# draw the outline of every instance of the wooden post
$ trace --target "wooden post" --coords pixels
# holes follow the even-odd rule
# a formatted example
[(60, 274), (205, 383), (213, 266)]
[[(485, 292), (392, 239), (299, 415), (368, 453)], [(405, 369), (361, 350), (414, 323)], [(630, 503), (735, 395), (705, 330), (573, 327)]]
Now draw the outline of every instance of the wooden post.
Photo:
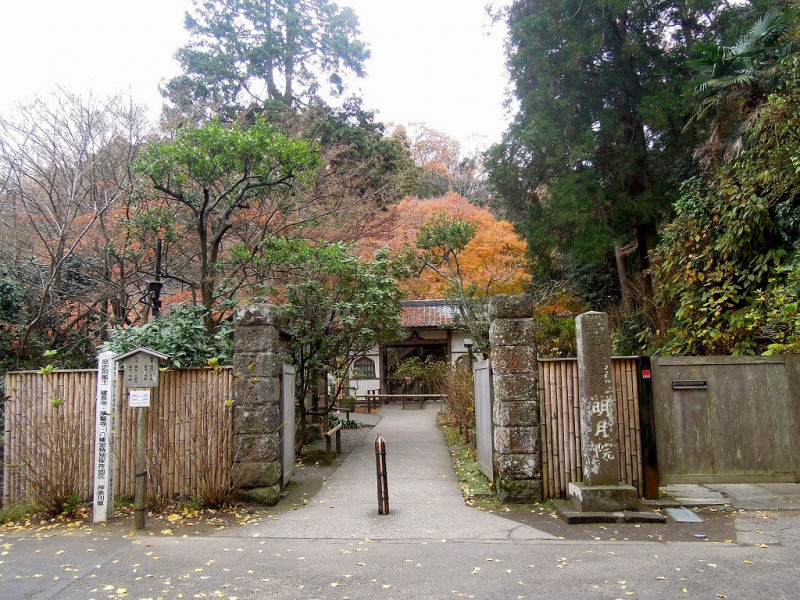
[(638, 362), (639, 384), (639, 419), (642, 447), (643, 479), (644, 497), (648, 499), (659, 499), (659, 479), (656, 440), (655, 415), (652, 382), (652, 370), (650, 357), (639, 357)]
[(146, 454), (145, 449), (146, 431), (147, 409), (142, 407), (137, 409), (136, 442), (135, 491), (135, 530), (145, 529), (145, 507), (146, 485)]
[(384, 439), (379, 433), (375, 441), (376, 465), (377, 483), (378, 513), (382, 515), (389, 515), (388, 478), (386, 460), (386, 447)]
[[(139, 407), (137, 414), (136, 436), (135, 499), (135, 529), (140, 530), (145, 528), (145, 521), (146, 475), (146, 436), (147, 408)], [(163, 284), (160, 279), (162, 252), (162, 240), (158, 238), (155, 253), (155, 280), (149, 283), (149, 296), (153, 319), (159, 318), (161, 305), (160, 295)], [(151, 398), (157, 394), (155, 387)]]

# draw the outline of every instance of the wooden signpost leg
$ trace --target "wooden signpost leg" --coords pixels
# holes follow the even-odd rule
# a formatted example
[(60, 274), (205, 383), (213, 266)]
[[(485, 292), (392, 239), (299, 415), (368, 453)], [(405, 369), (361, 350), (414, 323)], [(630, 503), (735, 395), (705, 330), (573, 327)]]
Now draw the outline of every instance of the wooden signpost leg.
[(137, 415), (136, 439), (135, 492), (135, 530), (145, 529), (145, 507), (146, 485), (146, 455), (145, 450), (146, 430), (147, 408), (137, 408)]

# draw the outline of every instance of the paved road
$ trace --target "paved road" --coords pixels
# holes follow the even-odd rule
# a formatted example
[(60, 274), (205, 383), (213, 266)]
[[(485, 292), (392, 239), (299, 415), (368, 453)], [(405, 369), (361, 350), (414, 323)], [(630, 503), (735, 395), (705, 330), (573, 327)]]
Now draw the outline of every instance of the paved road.
[(441, 436), (434, 426), (434, 410), (412, 411), (389, 406), (375, 430), (387, 438), (391, 515), (377, 515), (372, 434), (349, 456), (308, 507), (282, 515), (278, 521), (236, 529), (236, 537), (226, 537), (226, 531), (210, 537), (103, 536), (102, 530), (0, 535), (0, 600), (43, 599), (158, 599), (223, 598), (242, 600), (270, 598), (311, 600), (491, 598), (614, 599), (618, 598), (797, 599), (800, 576), (800, 518), (797, 511), (773, 514), (747, 513), (737, 520), (740, 542), (672, 542), (561, 541), (538, 530), (464, 507)]
[(266, 598), (309, 600), (492, 598), (613, 599), (617, 598), (672, 599), (796, 599), (800, 574), (797, 543), (762, 547), (731, 544), (627, 542), (573, 542), (546, 540), (379, 541), (331, 539), (185, 538), (90, 539), (57, 537), (46, 539), (5, 539), (0, 574), (0, 597), (4, 600), (38, 599), (183, 598), (220, 598), (256, 600)]

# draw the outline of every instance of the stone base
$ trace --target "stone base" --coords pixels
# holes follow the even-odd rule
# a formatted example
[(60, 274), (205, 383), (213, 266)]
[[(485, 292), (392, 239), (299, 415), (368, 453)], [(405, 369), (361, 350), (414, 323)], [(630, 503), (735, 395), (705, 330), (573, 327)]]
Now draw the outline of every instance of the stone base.
[(590, 486), (583, 483), (570, 483), (568, 489), (568, 496), (577, 511), (584, 512), (605, 512), (636, 511), (639, 507), (638, 491), (633, 487), (625, 484), (596, 486)]
[(571, 502), (563, 500), (555, 500), (554, 505), (557, 515), (568, 524), (615, 523), (666, 523), (666, 515), (650, 510), (642, 504), (634, 511), (594, 511), (584, 512), (577, 510)]
[(267, 506), (275, 506), (280, 499), (280, 486), (278, 485), (269, 487), (265, 487), (241, 490), (238, 493), (239, 498), (245, 501)]
[(277, 461), (266, 461), (264, 462), (251, 462), (235, 463), (233, 467), (233, 472), (234, 482), (243, 489), (249, 489), (269, 487), (279, 484), (281, 475), (281, 464)]
[(514, 503), (532, 503), (541, 502), (543, 498), (543, 487), (541, 479), (529, 480), (518, 480), (498, 478), (495, 482), (497, 495), (501, 502)]

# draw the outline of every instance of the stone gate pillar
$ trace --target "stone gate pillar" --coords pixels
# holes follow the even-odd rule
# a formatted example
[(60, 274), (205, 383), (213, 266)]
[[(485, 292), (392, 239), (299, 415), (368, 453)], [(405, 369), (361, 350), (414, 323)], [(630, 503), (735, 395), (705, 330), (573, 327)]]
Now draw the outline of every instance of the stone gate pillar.
[(498, 296), (491, 298), (489, 306), (490, 326), (491, 361), (493, 371), (494, 397), (493, 419), (494, 427), (494, 459), (497, 493), (502, 501), (527, 503), (541, 501), (543, 493), (541, 466), (541, 440), (539, 424), (538, 367), (535, 344), (536, 324), (533, 318), (533, 298), (529, 295), (514, 296)]
[(279, 309), (270, 305), (249, 305), (238, 308), (234, 316), (234, 395), (233, 478), (241, 487), (241, 494), (253, 500), (272, 505), (279, 501), (281, 468), (280, 457), (280, 402), (281, 388), (280, 377), (282, 362), (279, 353)]

